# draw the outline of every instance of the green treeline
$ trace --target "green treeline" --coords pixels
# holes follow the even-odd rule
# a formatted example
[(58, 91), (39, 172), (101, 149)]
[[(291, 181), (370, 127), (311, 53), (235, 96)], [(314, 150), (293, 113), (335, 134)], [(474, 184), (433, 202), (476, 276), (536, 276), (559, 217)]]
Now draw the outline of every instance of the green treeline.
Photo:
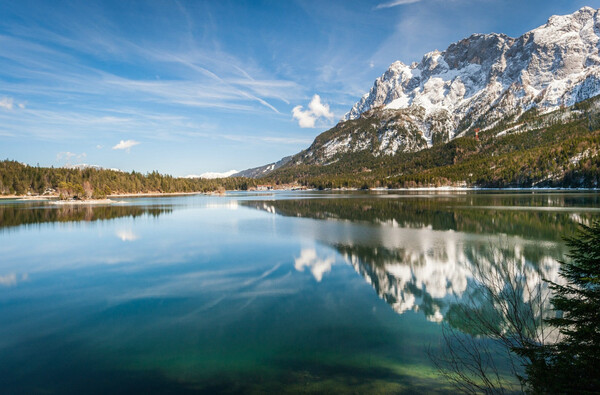
[(232, 190), (244, 190), (256, 185), (255, 180), (244, 178), (200, 179), (178, 178), (153, 172), (145, 174), (134, 171), (130, 173), (117, 171), (91, 168), (85, 169), (52, 168), (30, 166), (11, 160), (0, 161), (0, 194), (7, 195), (43, 194), (46, 190), (51, 189), (66, 196), (78, 196), (83, 194), (87, 197), (103, 198), (110, 194), (121, 193), (166, 193), (189, 192), (209, 192), (221, 189)]

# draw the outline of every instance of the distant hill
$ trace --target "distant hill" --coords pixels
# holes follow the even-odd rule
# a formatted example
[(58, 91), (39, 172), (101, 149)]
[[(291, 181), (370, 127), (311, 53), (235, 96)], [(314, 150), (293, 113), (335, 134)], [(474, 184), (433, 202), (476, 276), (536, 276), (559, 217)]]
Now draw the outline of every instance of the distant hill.
[(241, 177), (258, 178), (264, 176), (281, 167), (288, 163), (292, 158), (292, 156), (288, 156), (283, 158), (279, 161), (262, 166), (245, 170), (244, 171), (238, 172), (232, 175), (234, 177)]

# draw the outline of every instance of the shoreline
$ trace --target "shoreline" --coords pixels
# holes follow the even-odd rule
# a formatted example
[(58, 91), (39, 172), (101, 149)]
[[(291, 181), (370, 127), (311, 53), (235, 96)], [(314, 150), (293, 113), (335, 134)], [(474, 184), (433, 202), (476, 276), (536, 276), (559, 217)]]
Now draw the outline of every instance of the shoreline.
[(146, 192), (144, 193), (134, 193), (112, 194), (108, 195), (107, 198), (116, 197), (152, 197), (171, 196), (175, 196), (198, 195), (208, 194), (204, 192), (174, 192), (170, 193), (154, 192)]
[[(358, 188), (332, 188), (324, 189), (321, 191), (348, 191), (399, 192), (447, 192), (492, 191), (500, 191), (515, 192), (519, 191), (528, 192), (550, 192), (554, 191), (577, 192), (600, 192), (600, 188), (562, 187), (516, 187), (502, 188), (480, 187), (455, 187), (446, 186), (442, 187), (393, 188), (372, 188), (365, 190)], [(121, 202), (111, 201), (110, 198), (121, 198), (179, 196), (201, 195), (212, 196), (225, 196), (224, 194), (215, 191), (211, 192), (177, 192), (167, 193), (155, 192), (114, 194), (108, 195), (106, 199), (96, 199), (69, 201), (57, 201), (52, 203), (76, 204), (123, 203)], [(41, 201), (52, 201), (58, 199), (58, 196), (50, 195), (42, 196), (0, 195), (0, 200)], [(281, 191), (306, 192), (311, 192), (320, 191), (317, 189), (296, 190), (292, 189), (269, 190), (268, 192)], [(229, 190), (225, 192), (244, 192), (236, 190)], [(247, 191), (250, 192), (263, 192), (261, 191)]]
[(390, 189), (386, 188), (371, 188), (370, 191), (529, 191), (533, 192), (538, 191), (583, 191), (596, 192), (600, 191), (600, 188), (591, 188), (569, 187), (509, 187), (505, 188), (497, 187), (447, 187), (434, 187), (400, 188), (394, 188)]
[(127, 202), (106, 199), (91, 199), (87, 200), (54, 200), (49, 202), (50, 204), (57, 205), (95, 205), (108, 204), (106, 205), (113, 204), (122, 204)]
[[(175, 192), (171, 193), (151, 192), (145, 193), (134, 193), (112, 194), (107, 196), (107, 199), (91, 199), (80, 202), (84, 202), (94, 200), (101, 200), (105, 201), (110, 198), (127, 197), (151, 197), (172, 196), (195, 195), (208, 194), (204, 192)], [(33, 196), (13, 195), (0, 195), (0, 200), (5, 199), (13, 199), (27, 201), (45, 201), (58, 199), (58, 195)]]

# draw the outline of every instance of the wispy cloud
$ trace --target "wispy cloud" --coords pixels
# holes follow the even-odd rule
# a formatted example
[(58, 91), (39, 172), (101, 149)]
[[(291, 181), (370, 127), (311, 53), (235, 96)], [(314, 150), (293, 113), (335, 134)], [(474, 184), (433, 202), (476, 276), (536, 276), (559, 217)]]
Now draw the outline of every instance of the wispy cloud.
[(262, 141), (271, 143), (290, 144), (310, 144), (312, 141), (312, 139), (303, 138), (283, 137), (259, 137), (258, 139)]
[[(30, 95), (37, 110), (56, 113), (54, 119), (59, 123), (60, 113), (65, 114), (59, 133), (63, 136), (78, 129), (93, 130), (85, 125), (84, 117), (99, 119), (107, 104), (116, 107), (135, 103), (137, 109), (161, 106), (162, 119), (156, 119), (154, 123), (163, 125), (163, 130), (178, 129), (165, 124), (166, 118), (188, 112), (190, 107), (202, 109), (217, 109), (238, 113), (262, 113), (266, 110), (279, 117), (281, 113), (271, 100), (280, 100), (287, 105), (295, 97), (302, 96), (302, 88), (293, 81), (275, 78), (259, 69), (248, 66), (248, 62), (213, 48), (168, 48), (160, 44), (125, 39), (107, 24), (100, 23), (84, 26), (58, 15), (48, 15), (61, 20), (62, 30), (47, 30), (36, 25), (11, 27), (11, 35), (0, 35), (0, 44), (7, 50), (0, 62), (0, 67), (8, 82), (3, 85), (3, 91)], [(97, 56), (115, 58), (133, 65), (141, 59), (155, 66), (162, 78), (133, 79), (114, 74), (88, 62), (81, 62), (78, 55), (82, 53)], [(55, 132), (48, 127), (40, 128), (41, 123), (33, 118), (41, 112), (28, 112), (33, 128), (19, 128), (43, 138), (51, 138)], [(18, 107), (24, 109), (26, 103), (16, 103), (12, 97), (0, 98), (0, 110), (13, 110)], [(146, 129), (142, 120), (134, 119), (129, 125), (142, 135)], [(51, 102), (60, 100), (60, 110), (47, 106)], [(78, 114), (77, 118), (68, 118), (66, 111)], [(14, 119), (14, 123), (27, 122)], [(5, 129), (4, 134), (13, 133)]]
[(70, 164), (71, 160), (74, 159), (78, 161), (80, 161), (87, 157), (87, 154), (84, 152), (80, 154), (75, 153), (67, 151), (63, 152), (59, 152), (56, 156), (56, 160), (59, 162), (64, 161), (67, 165)]
[(312, 139), (307, 138), (287, 137), (264, 136), (250, 135), (238, 135), (226, 134), (224, 135), (216, 136), (217, 138), (221, 138), (232, 141), (247, 142), (255, 142), (257, 141), (266, 143), (283, 144), (291, 144), (295, 145), (300, 144), (308, 144), (312, 142)]
[[(14, 99), (11, 97), (5, 97), (7, 96), (0, 98), (0, 108), (10, 111), (14, 110), (15, 103)], [(25, 109), (26, 107), (25, 103), (16, 103), (16, 106), (20, 109)]]
[(308, 110), (303, 110), (303, 106), (299, 105), (292, 109), (293, 118), (298, 120), (299, 126), (303, 128), (314, 128), (317, 120), (323, 118), (327, 120), (333, 120), (334, 114), (331, 112), (328, 104), (323, 104), (319, 95), (315, 94), (308, 106)]
[(6, 110), (12, 110), (14, 101), (12, 98), (6, 97), (2, 97), (0, 100), (0, 108), (2, 108)]
[(375, 9), (391, 8), (392, 7), (409, 4), (416, 3), (421, 1), (423, 0), (395, 0), (384, 3), (381, 3), (376, 6)]
[(121, 140), (119, 143), (112, 147), (113, 150), (126, 150), (128, 153), (132, 147), (136, 145), (140, 144), (140, 142), (133, 140)]

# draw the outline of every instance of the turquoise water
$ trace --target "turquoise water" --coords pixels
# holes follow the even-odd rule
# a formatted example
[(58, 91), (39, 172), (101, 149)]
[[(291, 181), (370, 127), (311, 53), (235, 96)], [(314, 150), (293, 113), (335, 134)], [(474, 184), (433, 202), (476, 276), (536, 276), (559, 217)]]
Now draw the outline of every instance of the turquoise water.
[(45, 202), (0, 201), (0, 387), (4, 393), (175, 393), (396, 392), (448, 392), (452, 389), (438, 375), (426, 352), (441, 343), (441, 325), (449, 318), (448, 312), (469, 294), (473, 261), (493, 265), (494, 247), (550, 278), (556, 278), (557, 262), (566, 252), (562, 237), (573, 233), (578, 223), (600, 218), (600, 198), (593, 193), (459, 193), (435, 194), (282, 192), (273, 194), (230, 193), (225, 197), (196, 196), (122, 199), (122, 203), (106, 206), (58, 206)]

